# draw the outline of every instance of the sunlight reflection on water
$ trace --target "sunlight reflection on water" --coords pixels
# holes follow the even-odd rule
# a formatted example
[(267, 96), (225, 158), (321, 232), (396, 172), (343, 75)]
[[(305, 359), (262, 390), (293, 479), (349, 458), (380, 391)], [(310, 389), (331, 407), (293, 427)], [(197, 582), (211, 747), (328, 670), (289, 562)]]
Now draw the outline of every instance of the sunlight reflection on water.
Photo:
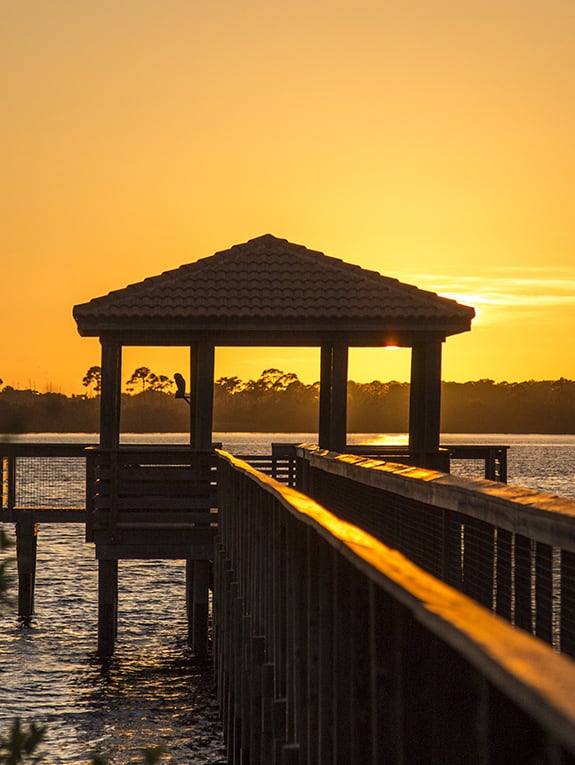
[(15, 618), (3, 620), (0, 644), (0, 691), (2, 698), (0, 721), (6, 724), (14, 715), (48, 725), (48, 737), (45, 747), (49, 763), (86, 763), (88, 754), (96, 749), (116, 763), (127, 763), (145, 746), (161, 743), (170, 751), (170, 763), (225, 763), (218, 709), (215, 699), (211, 664), (192, 658), (186, 644), (187, 627), (184, 616), (184, 563), (176, 561), (128, 561), (120, 563), (120, 603), (118, 647), (113, 658), (103, 665), (95, 655), (97, 624), (97, 571), (92, 548), (84, 543), (83, 525), (45, 525), (39, 531), (35, 618), (31, 629), (19, 628)]

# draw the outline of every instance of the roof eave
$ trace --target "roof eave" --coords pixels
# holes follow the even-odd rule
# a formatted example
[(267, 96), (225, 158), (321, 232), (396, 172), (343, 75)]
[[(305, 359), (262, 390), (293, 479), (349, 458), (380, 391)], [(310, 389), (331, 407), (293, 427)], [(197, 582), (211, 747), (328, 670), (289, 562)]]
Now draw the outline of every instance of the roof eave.
[(160, 321), (156, 318), (133, 320), (128, 323), (125, 319), (108, 318), (85, 320), (77, 319), (78, 331), (82, 337), (113, 337), (120, 342), (132, 345), (136, 337), (140, 345), (180, 345), (184, 337), (187, 341), (196, 336), (210, 341), (217, 345), (257, 345), (259, 340), (262, 346), (278, 344), (284, 344), (284, 337), (293, 338), (293, 346), (305, 341), (314, 346), (318, 337), (335, 336), (357, 342), (363, 338), (370, 344), (381, 344), (376, 338), (385, 338), (387, 344), (396, 336), (399, 342), (401, 338), (427, 338), (446, 337), (471, 330), (471, 318), (427, 319), (423, 324), (421, 319), (395, 319), (386, 321), (362, 320), (335, 321), (330, 319), (308, 321), (291, 319), (260, 321), (247, 319), (191, 320), (173, 318)]

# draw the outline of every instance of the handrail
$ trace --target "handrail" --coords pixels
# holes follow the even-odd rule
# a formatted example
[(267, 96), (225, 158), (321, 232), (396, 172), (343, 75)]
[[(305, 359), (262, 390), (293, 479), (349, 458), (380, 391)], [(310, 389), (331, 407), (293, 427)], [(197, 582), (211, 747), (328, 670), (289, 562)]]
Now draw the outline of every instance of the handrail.
[(20, 442), (4, 442), (0, 441), (0, 457), (8, 456), (12, 455), (17, 456), (40, 457), (48, 456), (67, 457), (83, 457), (85, 448), (94, 446), (94, 444), (86, 443)]
[[(16, 521), (15, 513), (34, 511), (36, 522), (42, 521), (63, 522), (78, 522), (84, 520), (85, 451), (88, 444), (0, 442), (0, 520), (7, 522)], [(79, 460), (80, 464), (76, 484), (70, 482), (70, 477), (60, 460)]]
[[(472, 444), (440, 444), (439, 451), (445, 455), (446, 470), (450, 464), (451, 460), (475, 460), (483, 462), (484, 477), (490, 480), (495, 480), (503, 483), (507, 483), (507, 452), (510, 447), (506, 445)], [(373, 457), (402, 464), (419, 465), (418, 457), (412, 453), (408, 446), (384, 445), (347, 445), (342, 452), (367, 457)]]
[[(217, 672), (232, 764), (253, 747), (265, 762), (271, 762), (269, 736), (282, 742), (283, 761), (317, 764), (336, 760), (349, 762), (420, 761), (448, 763), (474, 760), (501, 747), (521, 762), (544, 751), (549, 744), (575, 754), (575, 664), (525, 633), (514, 628), (470, 599), (441, 582), (363, 530), (344, 521), (306, 495), (282, 485), (229, 454), (220, 451), (220, 543), (216, 559), (216, 634)], [(226, 641), (229, 613), (242, 624), (231, 639), (242, 642), (238, 647)], [(279, 729), (266, 727), (266, 712), (284, 713)], [(262, 704), (262, 730), (248, 710), (256, 709)], [(266, 679), (270, 671), (276, 679), (270, 684)], [(452, 668), (458, 677), (447, 677)]]
[(116, 448), (91, 447), (86, 450), (88, 474), (90, 478), (87, 494), (87, 516), (86, 539), (97, 543), (116, 537), (117, 528), (129, 525), (134, 535), (134, 528), (149, 530), (149, 526), (175, 527), (193, 524), (210, 525), (218, 520), (215, 511), (216, 458), (213, 450), (178, 446), (129, 445)]
[(450, 475), (439, 472), (350, 455), (342, 455), (303, 445), (298, 452), (299, 487), (343, 518), (360, 526), (391, 547), (395, 548), (426, 570), (518, 626), (536, 635), (563, 652), (575, 656), (575, 500), (491, 481)]
[[(92, 454), (112, 454), (116, 450), (104, 448), (92, 443), (0, 442), (0, 520), (12, 523), (15, 519), (14, 513), (33, 511), (38, 522), (76, 522), (85, 520), (86, 496), (91, 497), (91, 486), (94, 480), (93, 465), (88, 459)], [(245, 455), (244, 459), (256, 464), (258, 468), (291, 485), (295, 484), (295, 456), (291, 458), (275, 455)], [(86, 487), (70, 496), (70, 491), (74, 488), (67, 477), (55, 475), (53, 460), (61, 459), (75, 458), (87, 462), (86, 473), (82, 475), (82, 481), (86, 481)], [(122, 444), (119, 448), (120, 454), (145, 455), (149, 454), (174, 455), (188, 454), (196, 451), (190, 445), (182, 444), (155, 445), (151, 444)], [(48, 482), (57, 486), (58, 490), (53, 502), (47, 505), (44, 496), (44, 487)], [(25, 475), (31, 476), (35, 470), (37, 475), (36, 490), (32, 490)], [(25, 466), (24, 473), (19, 469)]]
[(315, 445), (301, 445), (298, 449), (298, 456), (308, 461), (311, 467), (383, 490), (391, 491), (414, 500), (481, 520), (512, 532), (525, 534), (547, 544), (575, 552), (575, 499), (540, 492), (534, 489), (477, 478), (471, 478), (355, 455), (346, 455), (321, 449)]

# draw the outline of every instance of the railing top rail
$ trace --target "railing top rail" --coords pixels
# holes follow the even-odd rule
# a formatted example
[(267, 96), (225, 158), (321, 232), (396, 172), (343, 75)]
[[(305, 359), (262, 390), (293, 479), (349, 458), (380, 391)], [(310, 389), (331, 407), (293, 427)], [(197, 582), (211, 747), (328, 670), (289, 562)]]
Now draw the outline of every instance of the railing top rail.
[[(462, 457), (475, 455), (479, 458), (488, 453), (503, 453), (510, 449), (510, 445), (498, 444), (445, 444), (441, 443), (439, 448), (452, 454), (456, 454)], [(355, 445), (346, 445), (345, 452), (355, 454), (366, 454), (377, 455), (396, 454), (409, 455), (411, 450), (408, 445), (402, 444), (395, 445), (389, 444), (357, 444)]]
[(314, 445), (302, 444), (298, 449), (298, 455), (309, 462), (312, 467), (386, 491), (442, 509), (453, 511), (482, 520), (495, 526), (536, 539), (541, 542), (575, 552), (575, 500), (541, 492), (529, 488), (482, 479), (457, 476), (423, 468), (385, 461), (381, 459), (329, 452)]
[(556, 653), (548, 646), (521, 630), (517, 630), (470, 599), (431, 576), (401, 555), (359, 528), (343, 521), (307, 496), (264, 475), (246, 463), (223, 451), (218, 451), (219, 457), (271, 495), (292, 515), (313, 528), (378, 586), (408, 607), (419, 621), (466, 659), (517, 704), (569, 746), (575, 750), (575, 664), (569, 659)]
[(108, 448), (92, 443), (66, 443), (44, 442), (19, 442), (15, 441), (5, 442), (0, 442), (0, 457), (11, 456), (40, 457), (58, 456), (67, 457), (85, 457), (87, 452), (117, 452), (121, 453), (144, 452), (179, 453), (212, 453), (215, 448), (221, 447), (221, 443), (214, 443), (212, 449), (198, 449), (186, 444), (122, 444), (116, 448)]
[(441, 447), (455, 454), (458, 454), (462, 456), (473, 455), (480, 455), (485, 452), (498, 453), (507, 452), (511, 447), (510, 445), (500, 444), (441, 444)]
[(86, 447), (89, 451), (112, 452), (126, 453), (138, 451), (157, 452), (192, 453), (204, 453), (208, 454), (213, 453), (216, 448), (221, 448), (221, 443), (212, 444), (212, 449), (198, 448), (194, 447), (188, 444), (121, 444), (117, 447), (105, 447), (98, 444), (92, 444)]
[(32, 443), (28, 442), (24, 443), (14, 442), (0, 442), (0, 457), (14, 456), (31, 457), (84, 457), (86, 448), (89, 448), (94, 445), (84, 443), (46, 443), (40, 442)]

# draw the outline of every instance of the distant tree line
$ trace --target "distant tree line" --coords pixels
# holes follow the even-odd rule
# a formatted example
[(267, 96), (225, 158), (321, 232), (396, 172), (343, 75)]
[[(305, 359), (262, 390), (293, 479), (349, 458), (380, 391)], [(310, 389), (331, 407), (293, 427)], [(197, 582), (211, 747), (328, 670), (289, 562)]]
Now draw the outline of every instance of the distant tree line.
[[(575, 382), (562, 378), (554, 381), (497, 382), (487, 379), (463, 383), (447, 382), (442, 383), (442, 432), (575, 433)], [(214, 383), (214, 431), (313, 432), (317, 430), (319, 395), (319, 383), (305, 384), (293, 373), (271, 368), (263, 371), (259, 378), (244, 381), (237, 377), (222, 377)], [(99, 427), (100, 367), (91, 367), (83, 379), (87, 393), (70, 397), (59, 393), (39, 393), (33, 390), (17, 390), (7, 385), (0, 392), (0, 433), (65, 432), (97, 432)], [(123, 432), (185, 432), (189, 426), (189, 409), (185, 403), (173, 395), (174, 383), (170, 377), (153, 373), (146, 367), (139, 367), (126, 382), (122, 403), (121, 419)], [(405, 432), (408, 426), (409, 384), (398, 381), (361, 383), (350, 381), (348, 385), (348, 432)]]

